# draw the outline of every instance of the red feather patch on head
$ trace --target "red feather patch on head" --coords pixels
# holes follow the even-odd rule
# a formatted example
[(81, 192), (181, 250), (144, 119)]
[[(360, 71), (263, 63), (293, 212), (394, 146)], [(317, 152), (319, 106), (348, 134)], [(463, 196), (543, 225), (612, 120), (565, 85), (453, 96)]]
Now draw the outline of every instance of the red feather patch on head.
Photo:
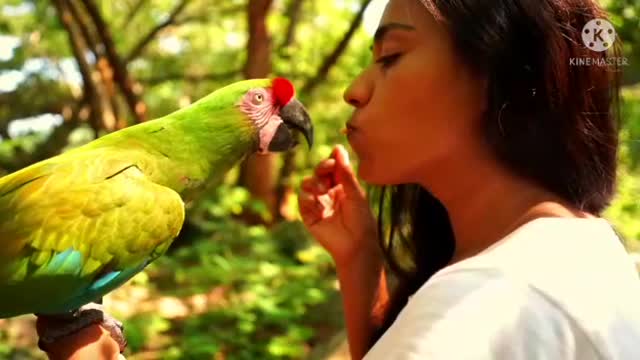
[(276, 104), (280, 106), (284, 106), (294, 97), (295, 93), (295, 89), (292, 83), (288, 79), (279, 77), (274, 79), (272, 83), (272, 89), (274, 97)]

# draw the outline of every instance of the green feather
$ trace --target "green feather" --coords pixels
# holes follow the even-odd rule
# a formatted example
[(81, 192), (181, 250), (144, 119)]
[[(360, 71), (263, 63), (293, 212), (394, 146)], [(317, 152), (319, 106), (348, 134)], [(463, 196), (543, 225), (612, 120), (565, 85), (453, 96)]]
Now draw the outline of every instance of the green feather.
[(242, 97), (251, 88), (269, 86), (271, 79), (243, 81), (227, 86), (172, 114), (115, 132), (60, 155), (35, 164), (0, 179), (0, 318), (27, 313), (46, 313), (65, 312), (100, 297), (124, 283), (156, 258), (164, 253), (181, 229), (185, 217), (183, 199), (220, 177), (256, 147), (257, 133), (253, 123), (236, 107)]

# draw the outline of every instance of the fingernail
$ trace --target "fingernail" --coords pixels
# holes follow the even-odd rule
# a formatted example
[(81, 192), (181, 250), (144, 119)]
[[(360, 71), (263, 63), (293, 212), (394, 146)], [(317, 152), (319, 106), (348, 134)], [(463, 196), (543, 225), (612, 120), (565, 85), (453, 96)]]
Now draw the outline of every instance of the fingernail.
[(344, 158), (345, 162), (346, 165), (350, 165), (349, 153), (348, 152), (342, 145), (340, 148)]

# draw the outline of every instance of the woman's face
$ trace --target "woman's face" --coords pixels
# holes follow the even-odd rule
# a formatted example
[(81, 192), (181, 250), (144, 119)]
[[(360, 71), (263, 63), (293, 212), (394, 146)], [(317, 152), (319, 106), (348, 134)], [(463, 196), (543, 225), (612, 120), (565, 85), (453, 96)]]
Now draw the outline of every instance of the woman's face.
[(437, 174), (441, 166), (464, 158), (463, 153), (480, 141), (479, 125), (485, 102), (483, 83), (471, 74), (457, 57), (450, 37), (419, 0), (390, 0), (380, 22), (373, 49), (374, 62), (357, 77), (345, 93), (345, 100), (356, 108), (348, 124), (348, 139), (359, 159), (359, 175), (367, 182), (380, 185), (417, 182), (427, 174)]

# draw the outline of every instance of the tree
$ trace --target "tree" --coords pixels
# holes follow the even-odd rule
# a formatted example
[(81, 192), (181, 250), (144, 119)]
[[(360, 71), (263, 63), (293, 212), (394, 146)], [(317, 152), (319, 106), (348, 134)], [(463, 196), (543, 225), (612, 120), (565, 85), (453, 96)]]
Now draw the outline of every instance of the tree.
[(627, 64), (622, 68), (624, 77), (623, 78), (624, 84), (629, 85), (635, 84), (640, 82), (640, 54), (640, 2), (633, 0), (618, 0), (614, 1), (604, 1), (604, 5), (608, 11), (616, 29), (617, 35), (622, 45), (623, 55), (628, 60)]
[[(344, 55), (352, 57), (333, 74), (339, 80), (328, 87), (335, 91), (348, 79), (343, 70), (361, 65), (367, 46), (355, 46), (348, 52), (350, 41), (368, 41), (359, 30), (364, 10), (370, 1), (347, 1), (342, 4), (327, 3), (317, 0), (253, 0), (242, 3), (214, 3), (202, 0), (131, 0), (116, 2), (86, 0), (15, 1), (6, 6), (0, 18), (0, 27), (29, 39), (18, 44), (11, 59), (0, 62), (0, 70), (20, 71), (34, 61), (44, 61), (44, 68), (30, 73), (14, 90), (0, 94), (0, 134), (6, 141), (0, 147), (0, 165), (5, 173), (58, 153), (69, 147), (132, 124), (170, 112), (225, 84), (242, 78), (281, 75), (289, 77), (298, 87), (300, 96), (310, 107), (320, 96), (314, 95)], [(292, 193), (293, 172), (309, 158), (294, 151), (283, 156), (251, 157), (240, 169), (239, 183), (267, 205), (269, 217), (276, 221), (284, 218), (279, 210)], [(9, 123), (42, 114), (57, 114), (63, 117), (62, 125), (47, 131), (11, 138), (8, 133)], [(333, 30), (325, 33), (315, 31), (318, 17), (325, 19), (324, 28)], [(78, 132), (84, 134), (79, 143), (71, 141)], [(93, 136), (85, 135), (88, 128), (92, 129)], [(76, 82), (68, 81), (70, 77), (78, 77)], [(317, 135), (324, 136), (322, 126)]]
[[(271, 51), (272, 53), (271, 39), (267, 26), (266, 20), (272, 4), (272, 0), (253, 0), (248, 2), (247, 9), (248, 37), (247, 48), (247, 59), (243, 70), (244, 78), (261, 78), (270, 76), (272, 70)], [(275, 214), (276, 210), (275, 183), (277, 175), (274, 171), (276, 167), (276, 154), (254, 155), (248, 157), (242, 165), (239, 181), (240, 185), (245, 186), (253, 196), (266, 204), (269, 214)], [(259, 219), (254, 216), (253, 223)]]
[[(291, 192), (290, 175), (295, 169), (294, 159), (296, 151), (292, 150), (286, 153), (284, 157), (284, 164), (278, 173), (276, 155), (258, 156), (251, 156), (243, 165), (240, 179), (240, 183), (248, 188), (252, 195), (265, 203), (271, 218), (280, 221), (283, 217), (283, 204), (286, 200), (285, 195)], [(248, 3), (248, 19), (249, 35), (247, 57), (244, 73), (246, 78), (270, 76), (271, 71), (272, 42), (266, 25), (266, 20), (272, 0), (256, 0)], [(299, 93), (308, 99), (315, 88), (325, 79), (340, 57), (345, 51), (350, 41), (360, 26), (366, 9), (371, 0), (364, 0), (342, 38), (324, 58), (315, 74), (306, 80)], [(287, 15), (289, 21), (281, 48), (291, 47), (295, 39), (296, 28), (299, 22), (303, 0), (292, 0), (289, 5)]]

